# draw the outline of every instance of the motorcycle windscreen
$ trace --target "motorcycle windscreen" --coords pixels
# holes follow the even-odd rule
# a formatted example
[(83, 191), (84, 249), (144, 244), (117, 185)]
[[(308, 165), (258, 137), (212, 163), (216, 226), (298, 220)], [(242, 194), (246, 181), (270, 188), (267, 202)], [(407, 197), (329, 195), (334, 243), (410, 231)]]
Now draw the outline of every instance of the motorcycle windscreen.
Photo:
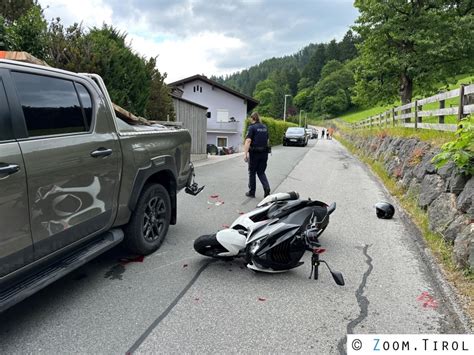
[(300, 228), (300, 225), (283, 223), (281, 222), (275, 223), (271, 221), (268, 223), (261, 222), (261, 224), (257, 224), (253, 227), (251, 235), (247, 238), (247, 245), (269, 235), (274, 235), (277, 233), (281, 233), (287, 230), (291, 230)]

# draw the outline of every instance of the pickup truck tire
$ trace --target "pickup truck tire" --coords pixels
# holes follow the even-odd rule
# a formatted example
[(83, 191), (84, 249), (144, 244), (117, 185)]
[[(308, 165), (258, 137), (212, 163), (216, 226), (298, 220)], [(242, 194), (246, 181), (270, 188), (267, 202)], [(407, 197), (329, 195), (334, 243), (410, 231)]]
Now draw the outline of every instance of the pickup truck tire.
[(141, 255), (147, 255), (158, 249), (161, 245), (167, 233), (169, 227), (171, 216), (171, 204), (168, 191), (161, 184), (147, 184), (144, 188), (138, 200), (135, 210), (132, 214), (130, 221), (124, 228), (125, 236), (124, 244), (125, 248), (134, 253)]

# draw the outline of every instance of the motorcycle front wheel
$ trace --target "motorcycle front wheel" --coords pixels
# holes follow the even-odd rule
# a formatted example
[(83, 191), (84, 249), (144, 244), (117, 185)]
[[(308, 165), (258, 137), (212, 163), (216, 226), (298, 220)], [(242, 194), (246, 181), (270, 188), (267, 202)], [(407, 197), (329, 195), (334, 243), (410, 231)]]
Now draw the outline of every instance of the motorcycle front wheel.
[(216, 234), (209, 235), (205, 235), (201, 236), (195, 240), (194, 245), (194, 249), (199, 253), (205, 256), (223, 260), (232, 260), (234, 257), (224, 256), (219, 256), (218, 254), (228, 251), (218, 242), (216, 238)]

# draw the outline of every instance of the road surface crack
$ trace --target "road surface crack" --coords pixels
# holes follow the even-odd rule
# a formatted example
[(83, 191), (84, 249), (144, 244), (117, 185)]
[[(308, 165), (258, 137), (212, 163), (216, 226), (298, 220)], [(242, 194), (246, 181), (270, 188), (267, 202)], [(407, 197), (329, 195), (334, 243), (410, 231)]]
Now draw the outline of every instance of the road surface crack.
[[(363, 247), (363, 254), (365, 255), (368, 268), (364, 274), (361, 282), (355, 294), (360, 310), (358, 317), (352, 320), (348, 323), (347, 328), (346, 334), (352, 334), (356, 326), (359, 324), (367, 317), (368, 313), (369, 299), (363, 295), (367, 280), (373, 269), (372, 260), (373, 260), (368, 253), (369, 244)], [(344, 348), (344, 344), (346, 343), (347, 336), (344, 336), (339, 342), (337, 347), (340, 354), (345, 354)]]

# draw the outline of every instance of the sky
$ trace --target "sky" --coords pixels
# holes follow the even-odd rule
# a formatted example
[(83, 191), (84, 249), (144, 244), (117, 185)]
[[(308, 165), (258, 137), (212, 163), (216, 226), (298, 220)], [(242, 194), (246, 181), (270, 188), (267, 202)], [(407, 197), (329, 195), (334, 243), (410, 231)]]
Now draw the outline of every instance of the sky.
[(333, 39), (340, 40), (358, 16), (352, 0), (141, 0), (38, 0), (48, 21), (59, 16), (66, 26), (81, 22), (87, 28), (95, 26), (101, 27), (103, 23), (111, 25), (128, 34), (128, 38), (134, 51), (146, 57), (157, 57), (157, 66), (160, 72), (167, 73), (166, 82), (170, 83), (196, 74), (203, 74), (207, 76), (230, 74), (257, 64), (266, 59), (293, 54), (311, 43), (328, 42)]

